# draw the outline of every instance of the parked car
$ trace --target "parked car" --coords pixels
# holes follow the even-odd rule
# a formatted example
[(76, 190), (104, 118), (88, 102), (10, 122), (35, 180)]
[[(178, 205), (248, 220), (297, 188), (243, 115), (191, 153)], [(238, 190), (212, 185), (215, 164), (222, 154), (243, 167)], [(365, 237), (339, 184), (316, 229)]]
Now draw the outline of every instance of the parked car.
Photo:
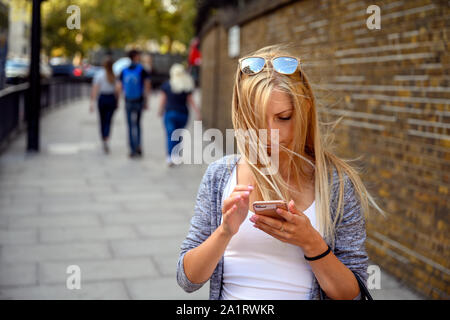
[(26, 60), (12, 59), (8, 59), (6, 62), (5, 70), (6, 76), (6, 83), (9, 84), (17, 84), (21, 83), (26, 82), (28, 78), (29, 69), (29, 65)]
[(53, 77), (61, 77), (78, 78), (82, 76), (83, 76), (83, 71), (81, 67), (76, 67), (71, 63), (64, 63), (60, 64), (51, 64), (52, 72)]
[[(29, 69), (30, 67), (28, 59), (7, 59), (5, 68), (6, 78), (6, 83), (11, 84), (17, 84), (22, 83), (28, 81), (29, 75)], [(40, 66), (40, 73), (42, 78), (50, 78), (52, 74), (52, 70), (46, 63), (41, 61)]]
[(74, 64), (69, 63), (65, 64), (51, 65), (53, 77), (70, 76), (74, 75), (73, 74), (74, 66), (72, 65)]

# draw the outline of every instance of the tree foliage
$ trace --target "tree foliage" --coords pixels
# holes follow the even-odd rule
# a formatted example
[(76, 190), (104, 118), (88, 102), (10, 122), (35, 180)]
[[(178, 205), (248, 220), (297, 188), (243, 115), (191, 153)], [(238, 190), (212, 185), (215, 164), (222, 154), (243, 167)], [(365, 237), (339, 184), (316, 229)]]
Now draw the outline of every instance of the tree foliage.
[[(169, 1), (157, 0), (79, 0), (75, 2), (70, 0), (48, 0), (43, 3), (42, 23), (43, 27), (43, 48), (48, 56), (56, 52), (63, 55), (72, 56), (77, 52), (84, 55), (90, 50), (98, 47), (107, 48), (123, 48), (127, 45), (143, 43), (151, 39), (155, 40), (162, 44), (166, 42), (168, 51), (170, 51), (172, 42), (176, 40), (188, 46), (190, 40), (194, 34), (193, 22), (196, 14), (194, 0), (173, 0)], [(67, 7), (72, 4), (80, 6), (81, 18), (81, 28), (69, 30), (66, 25), (66, 21), (70, 14), (66, 12)], [(169, 8), (167, 4), (173, 5)]]

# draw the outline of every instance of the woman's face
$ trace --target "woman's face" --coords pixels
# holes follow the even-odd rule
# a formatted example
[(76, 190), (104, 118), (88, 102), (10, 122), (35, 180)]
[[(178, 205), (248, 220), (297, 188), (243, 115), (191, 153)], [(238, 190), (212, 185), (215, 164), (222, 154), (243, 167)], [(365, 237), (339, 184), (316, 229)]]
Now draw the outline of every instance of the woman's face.
[(279, 144), (285, 147), (289, 147), (293, 139), (294, 133), (294, 121), (292, 117), (294, 110), (290, 97), (287, 93), (277, 90), (273, 90), (269, 98), (266, 111), (266, 120), (268, 132), (268, 151), (270, 155), (270, 129), (279, 129)]

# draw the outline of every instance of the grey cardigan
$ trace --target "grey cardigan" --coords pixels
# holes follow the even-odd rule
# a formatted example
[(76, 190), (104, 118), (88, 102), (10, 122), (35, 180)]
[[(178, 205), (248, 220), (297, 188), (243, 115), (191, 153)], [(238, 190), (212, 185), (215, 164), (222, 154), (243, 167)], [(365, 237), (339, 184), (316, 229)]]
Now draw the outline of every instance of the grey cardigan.
[[(214, 232), (221, 222), (222, 210), (222, 194), (227, 182), (231, 175), (233, 169), (239, 159), (240, 155), (228, 155), (210, 164), (207, 169), (200, 184), (190, 228), (186, 239), (182, 242), (177, 267), (177, 283), (187, 292), (194, 292), (203, 286), (208, 280), (202, 283), (192, 283), (185, 274), (183, 260), (186, 252), (200, 245)], [(324, 239), (330, 246), (332, 251), (339, 260), (352, 271), (357, 274), (362, 281), (366, 284), (367, 278), (368, 257), (365, 248), (366, 233), (364, 216), (354, 191), (353, 185), (348, 177), (344, 174), (344, 208), (343, 217), (336, 227), (334, 247), (328, 239)], [(223, 255), (210, 278), (210, 287), (209, 300), (219, 300), (222, 287), (223, 266), (224, 260)], [(338, 191), (338, 176), (335, 168), (333, 168), (333, 184), (331, 204), (331, 213), (333, 220), (337, 205)], [(314, 276), (310, 293), (310, 299), (320, 299), (320, 288), (317, 280)], [(359, 295), (354, 299), (360, 299)], [(325, 294), (323, 298), (328, 299)]]

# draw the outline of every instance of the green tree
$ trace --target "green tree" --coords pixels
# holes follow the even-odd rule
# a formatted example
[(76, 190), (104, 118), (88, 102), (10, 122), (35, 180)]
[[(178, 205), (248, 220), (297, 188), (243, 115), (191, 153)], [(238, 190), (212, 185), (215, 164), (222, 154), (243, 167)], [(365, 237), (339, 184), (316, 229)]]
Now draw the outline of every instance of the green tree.
[[(72, 56), (77, 52), (85, 55), (89, 50), (97, 47), (110, 48), (122, 48), (127, 45), (140, 43), (152, 39), (162, 43), (168, 38), (168, 50), (171, 51), (171, 44), (176, 40), (188, 46), (194, 32), (193, 23), (196, 13), (194, 0), (174, 0), (166, 2), (159, 0), (79, 0), (75, 3), (80, 7), (81, 13), (81, 30), (69, 30), (66, 25), (66, 21), (69, 15), (66, 11), (68, 6), (74, 3), (69, 0), (47, 0), (43, 6), (43, 47), (48, 55), (56, 51), (67, 56)], [(172, 4), (167, 7), (167, 3)]]

